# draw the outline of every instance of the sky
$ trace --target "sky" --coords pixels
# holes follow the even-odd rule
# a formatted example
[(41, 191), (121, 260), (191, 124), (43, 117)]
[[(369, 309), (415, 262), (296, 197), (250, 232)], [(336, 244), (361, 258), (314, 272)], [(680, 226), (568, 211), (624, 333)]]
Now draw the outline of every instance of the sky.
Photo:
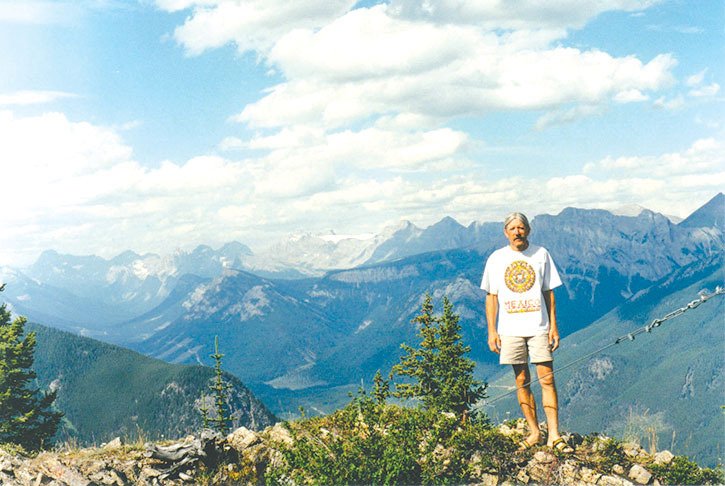
[(616, 209), (633, 203), (670, 216), (685, 217), (725, 188), (724, 50), (725, 6), (721, 0), (454, 0), (390, 1), (315, 0), (0, 0), (0, 265), (28, 266), (46, 249), (78, 255), (93, 254), (109, 258), (125, 251), (164, 253), (239, 240), (258, 252), (293, 232), (377, 233), (406, 219), (423, 228), (449, 215), (463, 223), (501, 220), (509, 211), (556, 214), (566, 207)]

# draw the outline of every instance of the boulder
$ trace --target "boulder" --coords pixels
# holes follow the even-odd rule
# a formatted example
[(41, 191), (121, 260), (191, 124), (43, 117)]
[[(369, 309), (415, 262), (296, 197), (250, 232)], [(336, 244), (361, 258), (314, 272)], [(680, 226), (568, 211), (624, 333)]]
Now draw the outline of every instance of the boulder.
[(123, 445), (123, 443), (120, 437), (117, 437), (102, 446), (103, 449), (107, 450), (111, 450), (120, 449)]
[(652, 474), (639, 464), (635, 464), (629, 471), (628, 477), (638, 484), (645, 485), (649, 483), (652, 478)]
[(654, 464), (661, 465), (665, 465), (671, 463), (675, 456), (668, 450), (657, 452), (654, 456)]
[(231, 433), (226, 437), (227, 443), (233, 448), (240, 452), (248, 448), (261, 442), (261, 438), (254, 432), (244, 427), (240, 427)]

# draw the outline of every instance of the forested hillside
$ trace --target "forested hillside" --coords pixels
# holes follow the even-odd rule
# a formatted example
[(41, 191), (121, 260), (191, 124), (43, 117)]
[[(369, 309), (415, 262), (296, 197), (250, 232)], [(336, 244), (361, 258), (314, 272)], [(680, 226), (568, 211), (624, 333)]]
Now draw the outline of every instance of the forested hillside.
[[(208, 387), (214, 376), (214, 370), (208, 367), (169, 364), (116, 346), (35, 324), (27, 324), (26, 330), (37, 332), (37, 343), (34, 367), (41, 385), (58, 389), (56, 407), (65, 413), (64, 422), (58, 438), (62, 440), (76, 438), (83, 443), (100, 443), (118, 436), (132, 438), (140, 436), (147, 438), (178, 437), (201, 429), (202, 420), (197, 403), (202, 393), (210, 394)], [(231, 386), (228, 405), (234, 426), (244, 426), (257, 430), (274, 423), (274, 415), (235, 377), (228, 374), (224, 378)]]

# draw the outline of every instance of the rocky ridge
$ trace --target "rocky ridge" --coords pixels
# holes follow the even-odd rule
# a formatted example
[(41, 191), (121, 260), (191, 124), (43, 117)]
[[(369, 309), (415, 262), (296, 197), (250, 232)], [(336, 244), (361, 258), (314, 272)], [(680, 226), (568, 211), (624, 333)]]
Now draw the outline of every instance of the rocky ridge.
[[(268, 473), (281, 466), (285, 460), (283, 450), (295, 443), (294, 435), (284, 423), (278, 423), (259, 433), (241, 427), (225, 437), (205, 429), (198, 437), (190, 436), (175, 442), (136, 444), (126, 445), (118, 438), (97, 448), (48, 452), (31, 455), (0, 449), (0, 483), (7, 486), (52, 485), (62, 486), (119, 485), (245, 484), (264, 483)], [(487, 485), (542, 484), (624, 486), (669, 484), (661, 472), (677, 463), (678, 458), (668, 451), (649, 453), (635, 443), (620, 443), (606, 436), (569, 434), (565, 436), (576, 451), (571, 455), (561, 454), (543, 446), (512, 454), (509, 462), (498, 471), (483, 466), (473, 468), (472, 480), (477, 484)], [(525, 421), (498, 425), (497, 432), (513, 441), (519, 441), (526, 433)], [(485, 453), (486, 444), (482, 444), (480, 453), (474, 452), (472, 462)], [(297, 484), (291, 478), (283, 478), (285, 484)], [(444, 456), (449, 452), (441, 448), (437, 453)]]

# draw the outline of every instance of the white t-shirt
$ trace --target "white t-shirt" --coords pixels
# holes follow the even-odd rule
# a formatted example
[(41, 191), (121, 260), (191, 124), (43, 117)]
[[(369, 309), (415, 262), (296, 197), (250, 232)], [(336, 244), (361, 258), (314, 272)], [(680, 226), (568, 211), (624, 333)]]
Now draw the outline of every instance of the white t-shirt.
[(499, 335), (527, 337), (548, 333), (549, 325), (548, 315), (542, 292), (556, 288), (562, 284), (561, 280), (550, 254), (545, 248), (530, 244), (526, 250), (519, 252), (507, 246), (493, 252), (486, 263), (480, 287), (488, 293), (497, 295), (499, 304), (497, 328)]

